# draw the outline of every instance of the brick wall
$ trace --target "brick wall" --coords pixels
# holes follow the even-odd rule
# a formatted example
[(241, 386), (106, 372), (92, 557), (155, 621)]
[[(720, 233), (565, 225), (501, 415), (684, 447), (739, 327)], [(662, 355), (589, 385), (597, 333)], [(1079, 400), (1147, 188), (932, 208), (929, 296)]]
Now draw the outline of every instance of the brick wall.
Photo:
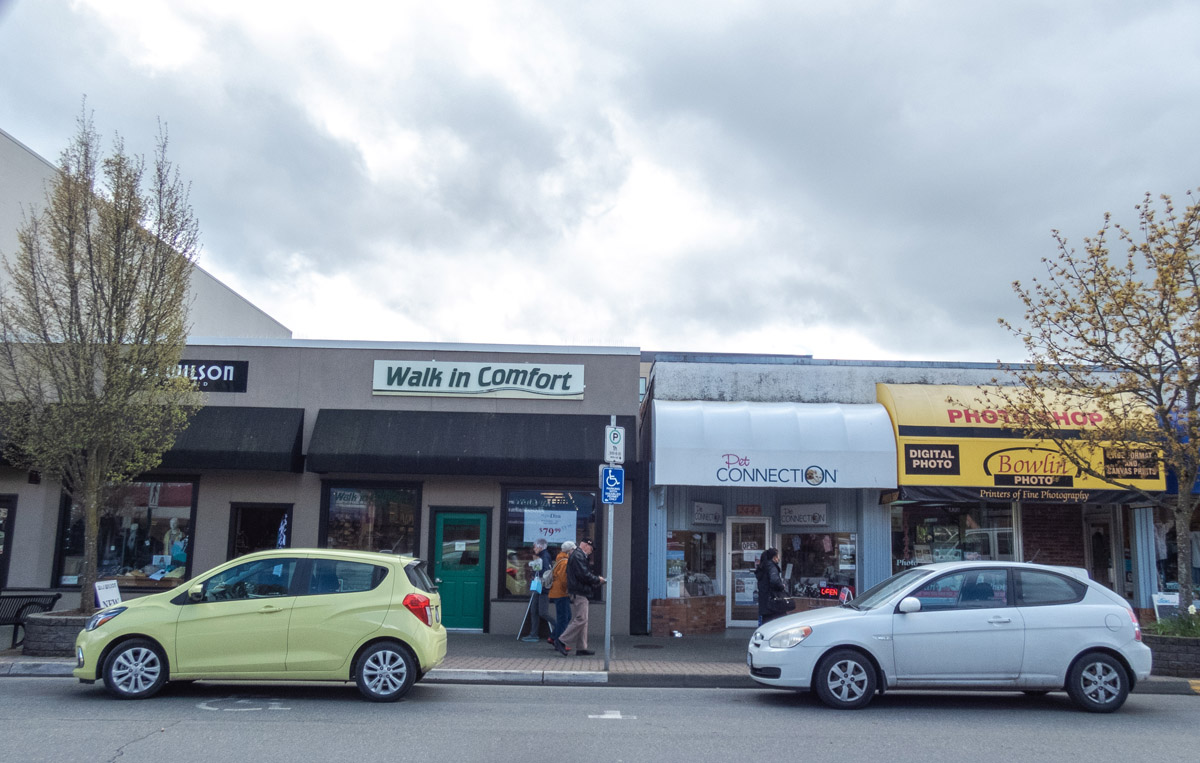
[(1028, 562), (1035, 562), (1040, 564), (1082, 567), (1086, 564), (1084, 542), (1083, 516), (1081, 507), (1075, 505), (1059, 506), (1026, 506), (1022, 507), (1021, 519), (1023, 540), (1023, 559)]
[(71, 657), (75, 655), (74, 647), (76, 638), (90, 617), (82, 615), (67, 615), (45, 613), (30, 615), (25, 624), (22, 653), (27, 656), (62, 656)]
[(660, 637), (671, 636), (673, 631), (677, 630), (684, 634), (717, 633), (725, 630), (725, 596), (704, 596), (679, 598), (653, 599), (651, 603), (651, 636)]
[(1200, 638), (1187, 638), (1144, 634), (1143, 642), (1152, 649), (1152, 675), (1192, 678), (1200, 678)]

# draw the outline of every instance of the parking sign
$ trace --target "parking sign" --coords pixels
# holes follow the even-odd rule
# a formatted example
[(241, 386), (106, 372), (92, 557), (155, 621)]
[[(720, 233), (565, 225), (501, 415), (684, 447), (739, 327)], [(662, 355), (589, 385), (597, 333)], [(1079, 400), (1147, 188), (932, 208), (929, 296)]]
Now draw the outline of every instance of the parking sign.
[(600, 486), (602, 494), (602, 502), (606, 504), (624, 504), (624, 468), (615, 466), (602, 466), (600, 470)]
[(605, 431), (605, 462), (612, 464), (623, 464), (625, 457), (625, 433), (623, 427), (613, 426), (606, 426)]

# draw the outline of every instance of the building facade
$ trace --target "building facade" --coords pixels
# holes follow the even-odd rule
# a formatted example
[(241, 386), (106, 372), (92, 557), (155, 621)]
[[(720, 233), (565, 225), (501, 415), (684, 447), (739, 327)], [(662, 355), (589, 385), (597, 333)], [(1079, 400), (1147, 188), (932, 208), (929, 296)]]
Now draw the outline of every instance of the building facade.
[[(715, 602), (724, 628), (753, 625), (757, 618), (753, 568), (765, 548), (779, 548), (784, 575), (801, 608), (826, 606), (867, 588), (908, 566), (951, 560), (1015, 560), (1081, 567), (1143, 611), (1151, 608), (1151, 595), (1169, 582), (1163, 579), (1162, 523), (1137, 497), (1071, 472), (1036, 443), (1013, 440), (992, 412), (950, 399), (970, 400), (978, 385), (990, 384), (997, 371), (992, 364), (833, 361), (794, 356), (695, 356), (660, 353), (651, 370), (641, 411), (642, 454), (647, 466), (647, 618), (652, 630), (661, 619), (655, 610), (669, 607), (678, 621), (681, 599), (693, 608)], [(1143, 477), (1138, 485), (1152, 492), (1166, 484), (1148, 456), (1104, 454), (1105, 463)], [(1088, 411), (1064, 411), (1068, 427), (1087, 423)]]
[[(533, 541), (545, 536), (554, 550), (565, 540), (594, 537), (598, 570), (613, 543), (613, 627), (617, 633), (629, 631), (630, 511), (615, 511), (613, 538), (607, 537), (605, 506), (599, 502), (598, 466), (603, 462), (605, 429), (613, 418), (635, 437), (639, 354), (637, 349), (232, 340), (189, 346), (181, 370), (206, 391), (207, 402), (157, 470), (114, 492), (102, 513), (99, 551), (101, 578), (116, 580), (125, 597), (170, 588), (223, 561), (264, 547), (324, 547), (390, 551), (423, 557), (440, 580), (447, 628), (517, 633), (527, 612)], [(82, 518), (57, 487), (6, 466), (0, 470), (0, 506), (8, 506), (4, 556), (10, 560), (4, 588), (55, 589), (76, 597), (83, 552)], [(640, 489), (632, 474), (626, 492)], [(635, 474), (636, 453), (627, 456)]]

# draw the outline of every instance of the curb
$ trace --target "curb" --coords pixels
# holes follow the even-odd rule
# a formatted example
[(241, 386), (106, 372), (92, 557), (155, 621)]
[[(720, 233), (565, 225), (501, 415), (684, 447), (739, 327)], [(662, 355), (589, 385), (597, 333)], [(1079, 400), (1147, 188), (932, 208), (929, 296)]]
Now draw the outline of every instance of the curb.
[(0, 661), (0, 676), (27, 677), (33, 676), (54, 677), (70, 677), (74, 668), (74, 663), (61, 660), (48, 660), (24, 659), (11, 661)]
[(590, 684), (604, 684), (609, 682), (609, 673), (601, 671), (566, 671), (445, 669), (431, 669), (422, 682), (437, 683), (495, 683), (541, 685)]

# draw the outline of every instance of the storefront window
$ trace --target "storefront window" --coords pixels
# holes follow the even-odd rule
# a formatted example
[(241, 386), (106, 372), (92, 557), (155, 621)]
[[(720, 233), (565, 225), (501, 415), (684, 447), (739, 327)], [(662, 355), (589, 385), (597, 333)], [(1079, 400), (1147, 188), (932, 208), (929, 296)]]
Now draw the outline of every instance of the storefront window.
[[(1178, 563), (1178, 551), (1179, 545), (1174, 516), (1168, 508), (1158, 507), (1154, 509), (1155, 556), (1159, 591), (1175, 593), (1181, 591)], [(1200, 554), (1196, 554), (1200, 547), (1200, 516), (1193, 519), (1191, 532), (1183, 541), (1192, 544), (1192, 568), (1182, 578), (1192, 584), (1197, 596), (1200, 596)]]
[(505, 496), (502, 536), (505, 552), (500, 571), (500, 578), (503, 582), (499, 592), (500, 597), (528, 597), (533, 571), (529, 565), (534, 560), (533, 543), (540, 538), (546, 538), (552, 557), (556, 557), (562, 543), (568, 540), (575, 542), (584, 537), (593, 539), (596, 544), (590, 561), (592, 570), (600, 575), (600, 561), (604, 553), (602, 546), (603, 540), (597, 537), (596, 508), (599, 500), (595, 491), (565, 490), (508, 490)]
[(919, 565), (948, 561), (1010, 561), (1015, 559), (1015, 542), (1012, 523), (1012, 509), (1010, 504), (938, 504), (915, 503), (892, 506), (892, 543), (893, 573)]
[[(195, 490), (194, 482), (169, 482), (143, 481), (113, 486), (107, 493), (99, 514), (98, 557), (97, 576), (99, 580), (116, 580), (121, 587), (144, 588), (171, 588), (187, 578), (191, 551), (194, 544), (191, 531)], [(84, 515), (77, 505), (66, 502), (60, 529), (60, 569), (57, 578), (59, 586), (78, 586), (84, 558)]]
[(326, 548), (390, 552), (396, 554), (417, 555), (417, 518), (419, 514), (419, 492), (415, 487), (399, 486), (390, 487), (340, 486), (328, 487), (328, 507), (326, 517), (324, 539)]
[(856, 593), (855, 584), (857, 565), (857, 538), (855, 533), (783, 533), (780, 552), (781, 568), (790, 588), (790, 595), (805, 598), (838, 600), (848, 593), (851, 597)]
[(674, 598), (713, 595), (717, 593), (715, 582), (717, 578), (717, 532), (670, 531), (667, 535), (667, 598)]

